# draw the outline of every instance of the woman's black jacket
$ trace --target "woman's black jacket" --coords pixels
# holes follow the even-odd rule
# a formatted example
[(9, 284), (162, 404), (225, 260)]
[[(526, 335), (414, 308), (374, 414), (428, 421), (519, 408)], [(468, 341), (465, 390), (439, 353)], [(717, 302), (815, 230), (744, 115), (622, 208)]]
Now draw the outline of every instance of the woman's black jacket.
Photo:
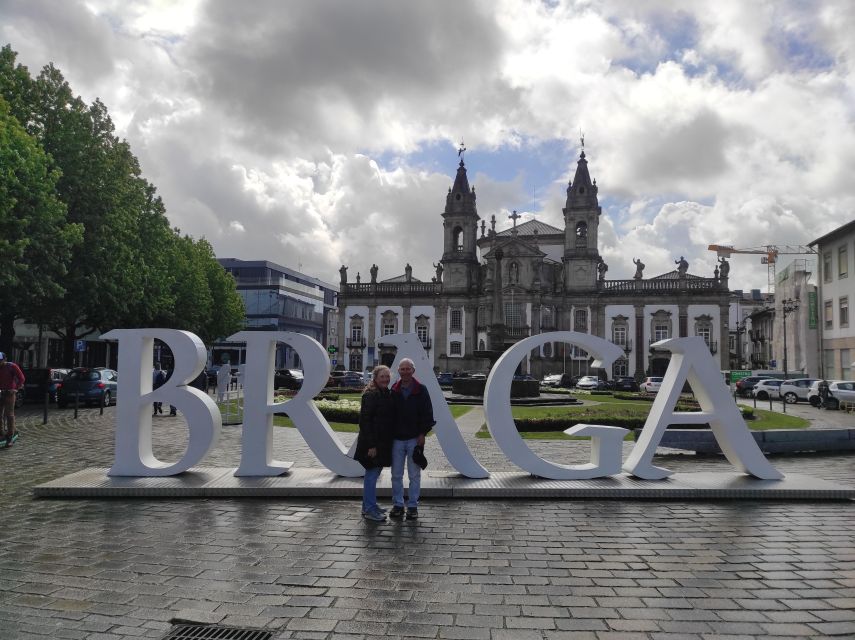
[[(359, 433), (354, 458), (366, 468), (391, 466), (391, 450), (396, 418), (395, 402), (389, 389), (374, 389), (365, 392), (362, 396), (359, 423)], [(372, 448), (377, 448), (377, 455), (373, 458), (367, 457), (367, 451)]]

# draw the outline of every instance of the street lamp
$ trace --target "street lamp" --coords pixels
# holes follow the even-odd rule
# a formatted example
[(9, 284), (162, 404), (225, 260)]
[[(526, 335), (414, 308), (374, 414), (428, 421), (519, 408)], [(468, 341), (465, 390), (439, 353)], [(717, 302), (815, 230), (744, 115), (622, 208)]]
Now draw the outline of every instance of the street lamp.
[(783, 336), (784, 340), (783, 351), (784, 375), (785, 381), (788, 377), (787, 331), (786, 324), (787, 316), (799, 309), (799, 299), (786, 299), (782, 301), (783, 325)]

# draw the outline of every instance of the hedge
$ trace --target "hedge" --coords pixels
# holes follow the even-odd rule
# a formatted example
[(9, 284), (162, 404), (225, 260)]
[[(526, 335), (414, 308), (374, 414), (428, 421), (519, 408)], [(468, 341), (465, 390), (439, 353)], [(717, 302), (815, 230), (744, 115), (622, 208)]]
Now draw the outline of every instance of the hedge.
[[(613, 426), (629, 429), (641, 429), (644, 425), (648, 416), (630, 416), (590, 417), (581, 416), (577, 417), (516, 418), (515, 422), (518, 432), (525, 432), (563, 431), (578, 424), (591, 424)], [(682, 424), (674, 423), (668, 428), (709, 428), (709, 424)], [(751, 420), (755, 418), (753, 408), (747, 407), (740, 407), (744, 419)], [(699, 411), (699, 409), (678, 405), (675, 410), (690, 412)]]

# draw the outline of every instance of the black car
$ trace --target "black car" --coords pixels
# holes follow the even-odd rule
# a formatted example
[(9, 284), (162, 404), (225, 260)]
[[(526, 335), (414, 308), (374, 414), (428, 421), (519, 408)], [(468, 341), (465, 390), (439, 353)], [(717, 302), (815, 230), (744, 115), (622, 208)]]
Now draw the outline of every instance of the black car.
[(570, 389), (575, 388), (576, 384), (581, 378), (581, 376), (563, 373), (558, 387)]
[(775, 377), (773, 376), (750, 376), (741, 379), (736, 382), (736, 394), (743, 397), (751, 397), (754, 386), (761, 380), (772, 379)]
[(452, 385), (454, 377), (451, 372), (441, 372), (437, 374), (437, 379), (440, 385), (444, 385), (448, 386)]
[(102, 403), (107, 407), (116, 399), (117, 389), (117, 372), (113, 370), (104, 368), (76, 368), (71, 370), (59, 389), (57, 401), (60, 408), (66, 407), (77, 399), (80, 405), (98, 405)]
[(276, 369), (274, 375), (274, 389), (283, 389), (297, 390), (301, 388), (303, 381), (303, 371), (287, 369)]
[(622, 376), (614, 379), (614, 391), (623, 391), (638, 392), (640, 389), (638, 382), (632, 376)]
[(25, 381), (24, 389), (18, 394), (21, 396), (21, 402), (44, 402), (45, 394), (49, 394), (49, 398), (50, 402), (57, 402), (58, 389), (62, 386), (62, 382), (68, 373), (69, 369), (49, 368), (31, 368), (23, 370)]

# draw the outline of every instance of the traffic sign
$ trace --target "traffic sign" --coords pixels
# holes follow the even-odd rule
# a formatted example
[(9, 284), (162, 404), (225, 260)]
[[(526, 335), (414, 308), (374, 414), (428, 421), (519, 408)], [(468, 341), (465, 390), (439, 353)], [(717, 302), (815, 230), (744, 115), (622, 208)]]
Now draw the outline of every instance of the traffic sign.
[(730, 375), (731, 382), (734, 383), (738, 381), (751, 375), (751, 370), (731, 370)]
[(85, 340), (80, 339), (76, 340), (75, 339), (74, 347), (74, 351), (77, 352), (82, 352), (86, 351), (86, 344)]
[(337, 359), (333, 359), (332, 358), (331, 363), (333, 366), (337, 365)]
[(337, 353), (337, 347), (333, 345), (330, 345), (328, 348), (328, 352), (331, 354), (333, 354)]

